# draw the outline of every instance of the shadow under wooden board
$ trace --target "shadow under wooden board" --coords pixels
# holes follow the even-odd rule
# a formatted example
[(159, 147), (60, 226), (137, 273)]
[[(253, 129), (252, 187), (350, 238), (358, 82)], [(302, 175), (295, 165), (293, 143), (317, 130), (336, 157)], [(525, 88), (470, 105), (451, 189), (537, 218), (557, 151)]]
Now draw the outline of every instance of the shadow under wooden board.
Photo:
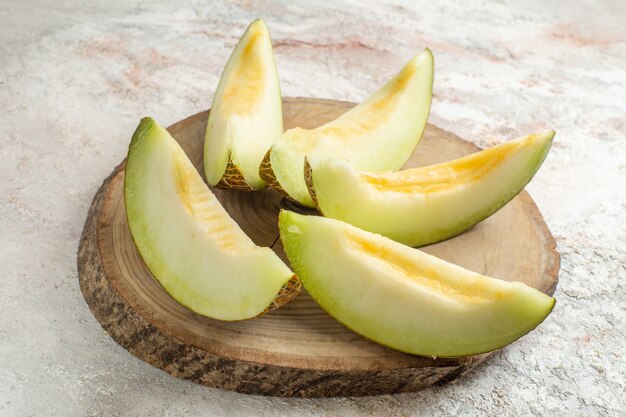
[[(459, 377), (486, 359), (490, 354), (459, 358), (433, 358), (408, 355), (378, 345), (350, 331), (324, 312), (304, 291), (288, 304), (260, 318), (237, 322), (221, 322), (195, 314), (170, 298), (144, 265), (132, 241), (126, 219), (123, 197), (124, 163), (121, 163), (104, 182), (95, 196), (85, 224), (78, 253), (78, 266), (81, 289), (91, 310), (106, 331), (121, 345), (137, 357), (177, 377), (191, 380), (209, 386), (253, 394), (307, 397), (372, 395), (415, 391), (431, 385), (442, 385)], [(506, 280), (518, 280), (549, 294), (554, 292), (558, 279), (559, 259), (554, 240), (534, 202), (525, 191), (500, 211), (462, 235), (422, 249), (427, 252), (482, 274)], [(297, 208), (271, 190), (256, 192), (213, 190), (225, 208), (257, 245), (270, 246), (285, 260), (278, 235), (277, 218), (280, 208)], [(477, 147), (433, 125), (428, 125), (423, 139), (405, 167), (413, 167), (450, 160), (476, 151)], [(297, 126), (311, 128), (333, 119), (350, 108), (354, 104), (329, 100), (295, 98), (284, 100), (285, 129)], [(203, 142), (208, 110), (174, 124), (169, 129), (202, 174)]]

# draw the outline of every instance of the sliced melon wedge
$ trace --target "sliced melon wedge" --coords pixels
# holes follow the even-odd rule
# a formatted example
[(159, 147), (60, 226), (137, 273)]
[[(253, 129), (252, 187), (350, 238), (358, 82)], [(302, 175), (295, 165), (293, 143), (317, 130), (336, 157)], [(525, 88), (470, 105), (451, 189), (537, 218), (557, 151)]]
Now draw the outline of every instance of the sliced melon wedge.
[(131, 141), (125, 171), (124, 195), (128, 222), (134, 242), (145, 264), (167, 292), (181, 304), (202, 315), (221, 320), (239, 320), (255, 317), (271, 307), (284, 303), (297, 294), (299, 285), (292, 271), (268, 248), (256, 246), (230, 217), (204, 182), (176, 141), (152, 119), (146, 117), (140, 123)]
[(259, 167), (265, 154), (272, 144), (283, 132), (282, 103), (278, 77), (268, 29), (262, 20), (258, 19), (251, 23), (234, 50), (224, 70), (214, 97), (212, 108), (209, 115), (205, 139), (204, 154), (205, 175), (210, 185), (225, 188), (233, 188), (249, 190), (264, 188), (267, 184), (259, 177)]
[(303, 205), (314, 207), (314, 203), (309, 194), (303, 176), (305, 156), (334, 156), (347, 159), (359, 169), (370, 170), (398, 170), (404, 164), (421, 138), (426, 124), (430, 108), (433, 78), (433, 58), (431, 52), (427, 49), (407, 63), (398, 75), (363, 102), (336, 119), (312, 130), (297, 128), (287, 130), (272, 147), (265, 157), (260, 170), (261, 177), (280, 192)]
[(307, 162), (306, 178), (310, 191), (320, 210), (325, 216), (341, 220), (368, 231), (378, 233), (410, 246), (422, 246), (452, 237), (468, 229), (500, 209), (521, 191), (538, 170), (550, 149), (554, 131), (543, 134), (535, 134), (501, 144), (459, 159), (440, 164), (393, 172), (378, 173), (358, 172), (348, 161), (339, 159), (312, 159)]
[(428, 356), (453, 357), (477, 354), (501, 348), (529, 332), (544, 320), (555, 305), (555, 299), (519, 282), (508, 282), (480, 275), (379, 235), (364, 231), (341, 221), (315, 216), (305, 216), (284, 210), (279, 217), (280, 235), (284, 248), (293, 268), (309, 293), (329, 314), (354, 331), (378, 343), (408, 353)]

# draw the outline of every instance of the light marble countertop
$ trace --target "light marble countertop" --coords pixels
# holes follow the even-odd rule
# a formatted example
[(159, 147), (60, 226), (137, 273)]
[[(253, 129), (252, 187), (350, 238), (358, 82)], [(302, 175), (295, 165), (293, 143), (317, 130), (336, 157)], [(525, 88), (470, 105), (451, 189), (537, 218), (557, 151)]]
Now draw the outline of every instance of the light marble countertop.
[[(0, 416), (94, 416), (451, 415), (626, 415), (626, 4), (622, 1), (501, 1), (394, 2), (263, 0), (160, 2), (110, 0), (95, 2), (4, 0), (0, 3), (0, 254)], [(115, 344), (91, 314), (79, 290), (75, 254), (89, 204), (100, 183), (124, 157), (130, 137), (140, 117), (151, 114), (165, 126), (209, 107), (223, 65), (248, 22), (263, 16), (272, 32), (284, 96), (320, 97), (359, 101), (398, 70), (412, 55), (429, 45), (436, 58), (436, 72), (431, 122), (484, 146), (549, 127), (557, 130), (556, 142), (542, 169), (528, 187), (557, 240), (562, 262), (556, 310), (537, 330), (502, 351), (455, 384), (416, 393), (391, 396), (305, 400), (247, 396), (180, 381), (140, 361)]]

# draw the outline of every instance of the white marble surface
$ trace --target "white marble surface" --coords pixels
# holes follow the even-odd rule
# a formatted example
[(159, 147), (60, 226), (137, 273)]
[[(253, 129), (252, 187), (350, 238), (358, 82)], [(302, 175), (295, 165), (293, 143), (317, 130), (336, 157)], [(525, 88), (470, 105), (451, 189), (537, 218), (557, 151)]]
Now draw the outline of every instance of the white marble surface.
[[(250, 0), (219, 2), (75, 1), (1, 0), (0, 5), (0, 255), (0, 416), (101, 416), (444, 415), (626, 415), (626, 285), (626, 5), (621, 1), (552, 2), (472, 1), (382, 3), (336, 0), (325, 2)], [(110, 339), (89, 311), (78, 287), (75, 256), (79, 237), (92, 196), (113, 167), (124, 157), (130, 136), (141, 116), (152, 115), (165, 126), (208, 107), (222, 67), (244, 27), (258, 15), (264, 17), (272, 32), (283, 92), (287, 96), (314, 96), (359, 101), (395, 72), (413, 54), (430, 45), (436, 57), (436, 73), (431, 121), (483, 146), (552, 126), (558, 133), (552, 152), (529, 188), (557, 240), (562, 262), (556, 309), (544, 324), (454, 385), (396, 396), (307, 400), (254, 397), (208, 388), (175, 379), (134, 358)]]

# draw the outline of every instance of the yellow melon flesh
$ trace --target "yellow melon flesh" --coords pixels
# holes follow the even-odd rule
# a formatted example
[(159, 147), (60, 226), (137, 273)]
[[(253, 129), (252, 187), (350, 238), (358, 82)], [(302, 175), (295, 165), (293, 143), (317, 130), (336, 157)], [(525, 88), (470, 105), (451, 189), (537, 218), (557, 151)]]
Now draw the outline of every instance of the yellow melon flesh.
[(282, 104), (279, 83), (269, 33), (263, 21), (259, 18), (249, 26), (234, 50), (222, 74), (213, 102), (207, 125), (204, 152), (205, 174), (210, 185), (227, 188), (234, 188), (250, 190), (263, 188), (267, 185), (260, 177), (258, 171), (263, 157), (274, 141), (283, 133)]
[(313, 158), (307, 161), (306, 181), (318, 207), (325, 216), (342, 220), (368, 231), (378, 233), (410, 246), (422, 246), (455, 236), (496, 212), (519, 193), (539, 169), (550, 148), (554, 135), (552, 131), (544, 134), (534, 134), (496, 146), (462, 158), (437, 165), (415, 168), (397, 172), (374, 173), (359, 171), (347, 161), (335, 158)]
[(333, 156), (347, 159), (359, 169), (370, 170), (397, 170), (404, 164), (421, 138), (425, 127), (430, 107), (433, 76), (433, 59), (430, 50), (426, 50), (408, 62), (397, 76), (363, 102), (338, 118), (315, 129), (308, 130), (297, 128), (286, 131), (270, 150), (261, 167), (261, 176), (274, 187), (297, 202), (313, 208), (314, 204), (307, 190), (303, 174), (305, 156)]
[(451, 357), (479, 354), (503, 347), (527, 333), (541, 323), (551, 311), (555, 303), (553, 298), (520, 282), (507, 282), (475, 273), (379, 235), (367, 232), (337, 220), (282, 211), (279, 218), (280, 236), (291, 265), (309, 293), (329, 314), (354, 331), (378, 343), (408, 353), (428, 356)]
[(201, 315), (222, 320), (240, 320), (254, 317), (296, 295), (299, 287), (293, 273), (271, 249), (256, 246), (227, 213), (202, 179), (176, 141), (152, 119), (142, 119), (131, 141), (125, 172), (124, 196), (129, 227), (137, 249), (147, 267), (167, 292), (181, 304)]

